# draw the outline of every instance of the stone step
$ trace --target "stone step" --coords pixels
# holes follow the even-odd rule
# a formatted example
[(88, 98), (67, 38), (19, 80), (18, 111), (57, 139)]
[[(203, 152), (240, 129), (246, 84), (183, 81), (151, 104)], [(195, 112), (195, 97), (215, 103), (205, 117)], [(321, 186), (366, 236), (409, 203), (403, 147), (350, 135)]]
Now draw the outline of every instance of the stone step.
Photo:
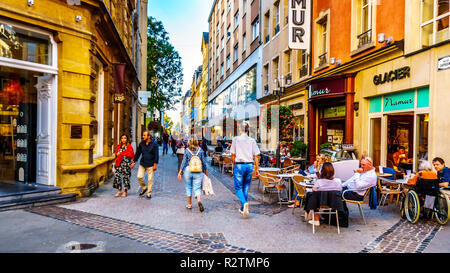
[(75, 201), (77, 194), (73, 193), (62, 194), (59, 193), (55, 194), (48, 194), (43, 196), (25, 197), (17, 200), (13, 200), (5, 201), (0, 202), (0, 211), (29, 208), (30, 207), (36, 207), (41, 206), (58, 204)]
[(0, 203), (5, 202), (12, 202), (19, 201), (23, 199), (35, 198), (44, 197), (51, 195), (60, 194), (61, 192), (61, 188), (57, 187), (43, 185), (32, 183), (16, 183), (12, 184), (4, 183), (0, 183)]

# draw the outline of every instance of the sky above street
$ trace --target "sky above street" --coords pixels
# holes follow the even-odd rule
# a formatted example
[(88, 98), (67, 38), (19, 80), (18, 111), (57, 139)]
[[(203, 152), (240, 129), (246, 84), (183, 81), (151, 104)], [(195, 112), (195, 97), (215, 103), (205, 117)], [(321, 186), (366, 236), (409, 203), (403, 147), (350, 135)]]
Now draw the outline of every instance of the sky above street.
[[(152, 16), (163, 23), (165, 30), (169, 33), (170, 41), (182, 58), (183, 72), (184, 76), (183, 95), (191, 87), (193, 73), (202, 63), (201, 43), (202, 39), (202, 33), (208, 31), (208, 18), (213, 0), (149, 0), (148, 5), (148, 16)], [(169, 111), (167, 114), (171, 117), (175, 125), (180, 119), (180, 105), (176, 111)]]

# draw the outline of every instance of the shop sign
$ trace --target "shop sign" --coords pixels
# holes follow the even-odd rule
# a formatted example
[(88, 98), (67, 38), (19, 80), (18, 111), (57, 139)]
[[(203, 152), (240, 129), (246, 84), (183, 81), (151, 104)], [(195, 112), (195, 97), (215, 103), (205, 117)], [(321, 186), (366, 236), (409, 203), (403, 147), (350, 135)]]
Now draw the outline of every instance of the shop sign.
[(444, 56), (446, 57), (439, 58), (438, 61), (438, 71), (445, 70), (450, 68), (450, 56)]
[(345, 80), (343, 79), (336, 79), (334, 80), (324, 81), (319, 83), (311, 84), (310, 88), (309, 97), (311, 100), (312, 98), (325, 97), (331, 95), (339, 94), (343, 94), (345, 91)]
[(383, 84), (389, 82), (394, 82), (392, 81), (403, 79), (407, 77), (410, 77), (410, 67), (408, 66), (402, 68), (390, 71), (383, 74), (375, 75), (373, 81), (375, 85), (378, 85)]
[(311, 6), (312, 8), (311, 0), (290, 0), (289, 3), (288, 28), (289, 28), (289, 48), (296, 50), (305, 50), (309, 52), (311, 25)]
[(341, 117), (345, 117), (346, 113), (346, 109), (345, 105), (343, 105), (341, 106), (332, 107), (326, 108), (324, 110), (324, 118), (330, 118)]
[(303, 109), (303, 103), (296, 103), (298, 104), (294, 104), (289, 107), (293, 110), (299, 110)]
[(384, 111), (390, 111), (401, 110), (410, 109), (414, 108), (415, 96), (415, 91), (414, 90), (410, 91), (402, 92), (384, 96)]

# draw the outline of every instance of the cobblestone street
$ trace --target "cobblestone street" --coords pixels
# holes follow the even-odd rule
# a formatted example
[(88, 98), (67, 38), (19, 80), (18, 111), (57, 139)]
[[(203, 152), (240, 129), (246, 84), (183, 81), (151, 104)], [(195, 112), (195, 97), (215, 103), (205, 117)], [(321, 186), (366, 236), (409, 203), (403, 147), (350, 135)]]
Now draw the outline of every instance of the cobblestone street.
[[(137, 167), (133, 171), (131, 189), (127, 198), (115, 198), (111, 180), (100, 188), (90, 197), (79, 199), (75, 202), (61, 205), (31, 208), (21, 212), (45, 217), (125, 240), (129, 240), (141, 245), (151, 247), (159, 252), (188, 253), (194, 252), (211, 253), (293, 252), (298, 253), (316, 252), (321, 253), (380, 253), (393, 252), (397, 253), (432, 252), (434, 242), (436, 252), (448, 252), (449, 238), (446, 234), (446, 226), (442, 227), (435, 222), (422, 220), (413, 225), (401, 219), (396, 207), (392, 204), (371, 211), (366, 203), (363, 208), (367, 222), (365, 226), (355, 205), (349, 204), (349, 228), (341, 228), (341, 234), (337, 234), (335, 226), (321, 225), (312, 235), (312, 226), (302, 221), (303, 210), (297, 209), (294, 214), (284, 204), (281, 208), (276, 202), (278, 196), (266, 194), (265, 203), (262, 203), (262, 187), (258, 187), (258, 179), (252, 182), (250, 197), (250, 218), (244, 220), (238, 212), (239, 204), (234, 194), (232, 175), (228, 174), (221, 174), (216, 167), (208, 166), (216, 196), (202, 196), (205, 210), (202, 214), (193, 200), (193, 210), (185, 209), (184, 181), (177, 181), (176, 176), (177, 158), (169, 154), (161, 156), (156, 176), (151, 200), (138, 196), (139, 186), (136, 176)], [(106, 241), (103, 252), (111, 252), (110, 244)], [(15, 211), (3, 212), (3, 220)], [(8, 252), (8, 249), (1, 248), (0, 252)], [(5, 235), (4, 231), (0, 230), (0, 237)]]

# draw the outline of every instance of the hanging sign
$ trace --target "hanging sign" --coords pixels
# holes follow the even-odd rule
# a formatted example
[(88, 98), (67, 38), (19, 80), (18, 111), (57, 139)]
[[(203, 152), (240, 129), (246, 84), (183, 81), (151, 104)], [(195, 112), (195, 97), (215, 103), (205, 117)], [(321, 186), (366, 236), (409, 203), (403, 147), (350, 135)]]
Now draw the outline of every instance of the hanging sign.
[(311, 18), (311, 6), (312, 8), (311, 0), (289, 0), (289, 13), (288, 17), (289, 39), (289, 48), (297, 50), (306, 50), (308, 53), (310, 48)]

